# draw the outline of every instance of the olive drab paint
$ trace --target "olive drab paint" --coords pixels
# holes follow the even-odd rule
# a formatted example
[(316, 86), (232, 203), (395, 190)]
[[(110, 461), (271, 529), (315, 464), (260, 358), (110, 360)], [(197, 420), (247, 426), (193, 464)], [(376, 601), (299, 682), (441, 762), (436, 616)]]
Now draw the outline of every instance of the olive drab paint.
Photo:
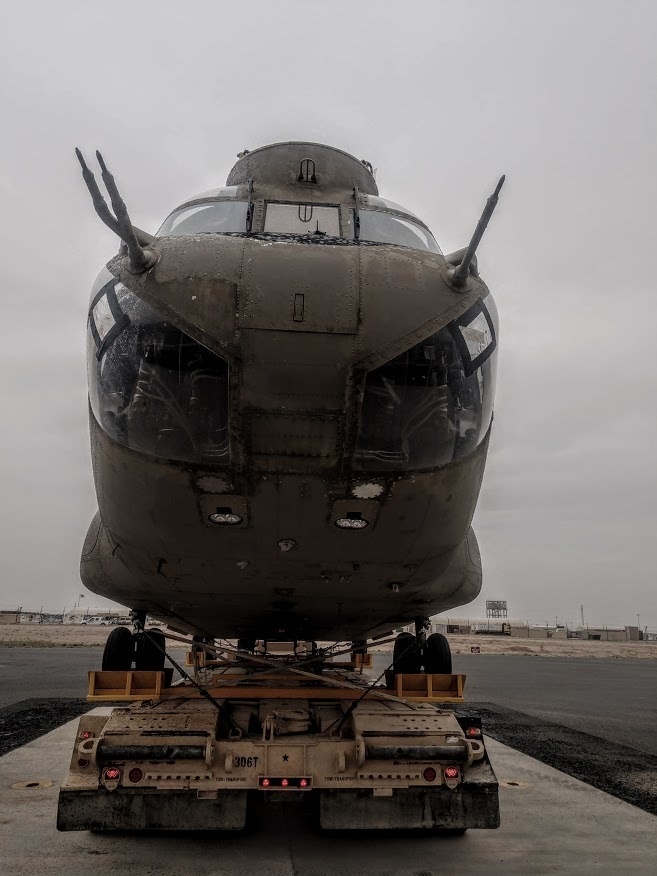
[(155, 617), (178, 630), (204, 636), (364, 640), (419, 618), (470, 602), (481, 591), (481, 560), (471, 523), (483, 475), (492, 418), (497, 332), (495, 308), (473, 255), (495, 203), (488, 207), (467, 250), (444, 257), (427, 227), (404, 208), (381, 198), (369, 164), (328, 146), (293, 141), (244, 152), (222, 187), (178, 206), (155, 237), (133, 228), (107, 167), (101, 165), (116, 217), (100, 204), (87, 167), (85, 177), (99, 215), (125, 242), (103, 271), (93, 289), (89, 318), (90, 430), (98, 511), (88, 531), (81, 558), (81, 579), (90, 590)]

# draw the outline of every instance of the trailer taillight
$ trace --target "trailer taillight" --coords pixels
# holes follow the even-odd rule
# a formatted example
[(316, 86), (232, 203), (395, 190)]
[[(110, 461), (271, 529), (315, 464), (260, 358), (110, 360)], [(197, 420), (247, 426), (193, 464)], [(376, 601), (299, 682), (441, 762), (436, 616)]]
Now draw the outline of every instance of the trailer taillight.
[(478, 727), (472, 726), (466, 728), (465, 733), (467, 737), (472, 738), (480, 738), (482, 735), (482, 730)]
[(259, 777), (259, 787), (266, 789), (305, 790), (310, 790), (312, 782), (310, 777)]
[(433, 782), (436, 780), (437, 774), (436, 770), (432, 767), (426, 767), (423, 772), (423, 778), (428, 782)]
[(113, 767), (108, 767), (104, 772), (104, 779), (107, 781), (115, 781), (119, 779), (120, 775), (120, 769)]
[(80, 738), (84, 740), (88, 739), (93, 737), (93, 733), (91, 731), (87, 730), (86, 731), (82, 731), (80, 734)]
[(444, 775), (446, 779), (450, 780), (454, 780), (459, 778), (460, 772), (459, 767), (446, 767), (444, 771)]

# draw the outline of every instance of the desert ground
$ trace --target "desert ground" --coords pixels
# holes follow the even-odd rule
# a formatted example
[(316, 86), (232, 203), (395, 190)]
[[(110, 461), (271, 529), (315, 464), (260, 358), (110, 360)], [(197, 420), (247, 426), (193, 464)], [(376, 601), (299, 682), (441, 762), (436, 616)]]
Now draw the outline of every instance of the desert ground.
[[(528, 655), (566, 657), (638, 659), (657, 659), (657, 642), (611, 642), (570, 639), (565, 640), (517, 638), (506, 636), (460, 635), (449, 635), (452, 652), (456, 654), (469, 654), (472, 647), (480, 647), (483, 654), (515, 655), (522, 656)], [(103, 647), (111, 627), (76, 625), (43, 625), (14, 624), (0, 626), (0, 647)], [(374, 650), (391, 650), (391, 645), (376, 646)], [(170, 641), (168, 646), (181, 647), (179, 642)]]

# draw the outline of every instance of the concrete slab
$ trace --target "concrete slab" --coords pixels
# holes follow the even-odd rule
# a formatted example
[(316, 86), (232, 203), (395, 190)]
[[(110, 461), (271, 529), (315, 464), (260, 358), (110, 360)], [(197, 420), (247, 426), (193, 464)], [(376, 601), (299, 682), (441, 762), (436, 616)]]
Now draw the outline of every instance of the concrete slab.
[[(221, 876), (225, 874), (287, 876), (340, 876), (344, 874), (368, 876), (430, 876), (434, 874), (511, 874), (541, 876), (545, 874), (654, 874), (657, 870), (657, 818), (489, 739), (491, 759), (501, 783), (502, 827), (496, 831), (472, 831), (461, 837), (404, 837), (378, 834), (338, 836), (318, 831), (315, 813), (295, 804), (257, 806), (251, 831), (240, 835), (202, 835), (116, 836), (56, 832), (55, 819), (58, 785), (69, 757), (77, 722), (71, 722), (0, 759), (0, 871), (15, 876), (76, 876), (93, 871), (94, 875)], [(52, 782), (46, 786), (12, 790), (13, 783)]]

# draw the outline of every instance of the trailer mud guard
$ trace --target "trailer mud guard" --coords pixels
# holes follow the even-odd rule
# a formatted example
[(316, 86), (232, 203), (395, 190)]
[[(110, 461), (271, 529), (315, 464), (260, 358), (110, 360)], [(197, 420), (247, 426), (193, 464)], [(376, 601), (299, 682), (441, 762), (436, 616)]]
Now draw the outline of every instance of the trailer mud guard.
[(109, 831), (136, 830), (188, 830), (192, 831), (241, 830), (246, 826), (247, 791), (223, 791), (215, 798), (199, 798), (196, 791), (114, 792), (93, 791), (93, 792), (60, 790), (57, 818), (57, 830), (86, 830)]
[(471, 769), (468, 781), (451, 790), (445, 787), (430, 789), (419, 788), (393, 789), (388, 797), (369, 790), (333, 790), (320, 792), (320, 826), (326, 830), (465, 830), (471, 828), (496, 829), (500, 824), (498, 785), (491, 767), (485, 760)]

